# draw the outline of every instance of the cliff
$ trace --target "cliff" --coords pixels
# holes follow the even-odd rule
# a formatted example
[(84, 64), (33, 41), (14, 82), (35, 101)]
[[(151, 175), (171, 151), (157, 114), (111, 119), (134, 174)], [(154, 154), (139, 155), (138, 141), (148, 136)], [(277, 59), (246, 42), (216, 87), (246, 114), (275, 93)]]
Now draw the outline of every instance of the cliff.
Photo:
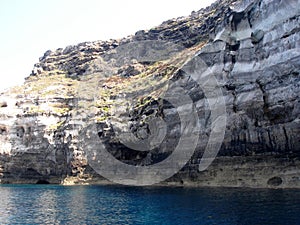
[(210, 186), (281, 187), (300, 187), (300, 97), (300, 15), (299, 0), (278, 1), (274, 0), (219, 0), (209, 7), (193, 12), (190, 16), (169, 20), (148, 31), (138, 31), (135, 35), (118, 40), (87, 42), (53, 51), (46, 51), (22, 86), (12, 88), (0, 95), (0, 183), (47, 183), (80, 184), (107, 183), (107, 179), (126, 184), (150, 184), (154, 183), (184, 185)]

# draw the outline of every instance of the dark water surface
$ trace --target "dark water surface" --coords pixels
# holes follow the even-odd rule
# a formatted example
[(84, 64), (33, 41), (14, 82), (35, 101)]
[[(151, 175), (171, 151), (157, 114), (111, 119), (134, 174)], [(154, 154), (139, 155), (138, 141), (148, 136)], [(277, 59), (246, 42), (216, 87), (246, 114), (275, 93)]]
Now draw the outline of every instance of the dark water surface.
[(279, 224), (295, 225), (300, 224), (300, 190), (279, 190), (257, 189), (215, 188), (181, 188), (157, 187), (147, 188), (116, 186), (72, 186), (68, 187), (52, 185), (0, 185), (0, 224), (117, 224), (178, 224), (182, 225), (189, 224), (226, 224), (230, 225), (237, 224)]

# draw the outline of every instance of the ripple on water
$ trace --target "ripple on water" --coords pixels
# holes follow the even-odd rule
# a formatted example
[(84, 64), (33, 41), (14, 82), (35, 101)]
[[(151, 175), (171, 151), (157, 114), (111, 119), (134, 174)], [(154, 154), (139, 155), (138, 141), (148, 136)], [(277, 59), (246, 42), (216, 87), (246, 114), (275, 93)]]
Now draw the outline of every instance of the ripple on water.
[(296, 224), (300, 224), (300, 190), (279, 190), (257, 189), (219, 188), (176, 188), (162, 187), (149, 188), (117, 186), (78, 186), (70, 187), (51, 185), (1, 185), (0, 190), (0, 224), (219, 224)]

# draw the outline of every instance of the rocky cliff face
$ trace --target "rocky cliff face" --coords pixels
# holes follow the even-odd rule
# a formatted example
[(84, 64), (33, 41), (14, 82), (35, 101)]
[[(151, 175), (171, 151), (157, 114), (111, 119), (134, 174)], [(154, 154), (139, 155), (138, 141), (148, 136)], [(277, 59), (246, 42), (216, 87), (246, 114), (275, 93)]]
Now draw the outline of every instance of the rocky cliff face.
[[(185, 117), (180, 116), (189, 113), (186, 100), (181, 97), (182, 92), (192, 102), (197, 114), (197, 136), (199, 140), (194, 146), (187, 136), (184, 152), (195, 149), (190, 160), (186, 164), (183, 159), (178, 161), (186, 165), (176, 174), (162, 183), (207, 186), (289, 187), (300, 187), (300, 98), (300, 12), (298, 0), (279, 1), (275, 0), (220, 0), (209, 7), (193, 13), (189, 16), (167, 21), (155, 28), (145, 31), (139, 31), (133, 36), (118, 40), (90, 42), (46, 52), (35, 65), (31, 75), (27, 78), (23, 86), (13, 88), (1, 94), (0, 109), (0, 183), (100, 183), (106, 181), (91, 164), (92, 159), (88, 157), (89, 147), (86, 143), (93, 144), (87, 137), (87, 127), (94, 126), (97, 131), (97, 141), (120, 162), (137, 167), (160, 163), (172, 155), (179, 143), (181, 133), (191, 116)], [(195, 61), (201, 62), (201, 72), (216, 79), (215, 89), (220, 89), (223, 96), (226, 122), (225, 131), (217, 157), (208, 168), (198, 169), (215, 122), (209, 103), (208, 94), (195, 77), (191, 68), (195, 68)], [(167, 125), (165, 129), (156, 128), (160, 133), (150, 142), (144, 141), (153, 135), (153, 118), (162, 121)], [(132, 140), (138, 141), (151, 150), (147, 151), (138, 151)], [(131, 133), (130, 140), (124, 143), (123, 133)], [(106, 172), (113, 175), (116, 170), (112, 164)], [(164, 94), (172, 89), (170, 102)], [(159, 55), (151, 53), (154, 48)]]

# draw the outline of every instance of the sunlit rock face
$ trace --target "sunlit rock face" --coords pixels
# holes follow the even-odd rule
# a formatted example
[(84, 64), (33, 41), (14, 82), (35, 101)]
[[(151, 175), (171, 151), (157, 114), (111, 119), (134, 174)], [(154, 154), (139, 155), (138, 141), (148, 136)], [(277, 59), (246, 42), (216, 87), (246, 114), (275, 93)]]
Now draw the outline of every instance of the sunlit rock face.
[[(0, 183), (61, 183), (65, 184), (100, 183), (107, 182), (89, 162), (86, 143), (87, 127), (92, 124), (96, 128), (98, 141), (113, 156), (120, 161), (132, 166), (147, 166), (162, 162), (171, 156), (179, 142), (185, 122), (180, 115), (188, 112), (187, 102), (180, 97), (183, 92), (192, 102), (198, 118), (196, 128), (198, 140), (195, 146), (191, 143), (186, 145), (186, 149), (195, 148), (192, 157), (179, 172), (161, 184), (208, 186), (285, 187), (300, 187), (300, 103), (299, 99), (300, 87), (300, 1), (296, 0), (279, 1), (275, 0), (251, 0), (239, 1), (220, 0), (208, 8), (193, 12), (190, 16), (166, 21), (159, 26), (147, 31), (138, 31), (135, 35), (119, 40), (87, 42), (77, 45), (46, 52), (34, 66), (32, 73), (26, 80), (23, 86), (13, 88), (1, 94), (0, 103)], [(214, 122), (205, 90), (192, 75), (191, 66), (195, 60), (202, 62), (201, 72), (218, 80), (215, 88), (220, 90), (225, 101), (226, 125), (217, 157), (208, 168), (199, 171), (199, 164), (204, 154)], [(159, 53), (161, 57), (149, 54), (156, 46), (148, 44), (159, 40), (176, 45), (176, 50), (170, 47)], [(151, 143), (142, 141), (154, 135), (151, 123), (153, 117), (167, 124), (165, 129), (155, 128), (160, 132)], [(131, 133), (130, 140), (139, 140), (150, 150), (142, 151), (123, 141), (122, 133)], [(175, 86), (180, 88), (178, 92), (172, 91), (172, 97), (176, 102), (166, 101), (164, 93)], [(140, 47), (137, 43), (147, 43), (147, 51), (139, 51)], [(126, 50), (126, 57), (121, 59), (122, 48)], [(183, 159), (177, 158), (178, 163), (185, 163)], [(113, 164), (109, 170), (114, 173)]]

